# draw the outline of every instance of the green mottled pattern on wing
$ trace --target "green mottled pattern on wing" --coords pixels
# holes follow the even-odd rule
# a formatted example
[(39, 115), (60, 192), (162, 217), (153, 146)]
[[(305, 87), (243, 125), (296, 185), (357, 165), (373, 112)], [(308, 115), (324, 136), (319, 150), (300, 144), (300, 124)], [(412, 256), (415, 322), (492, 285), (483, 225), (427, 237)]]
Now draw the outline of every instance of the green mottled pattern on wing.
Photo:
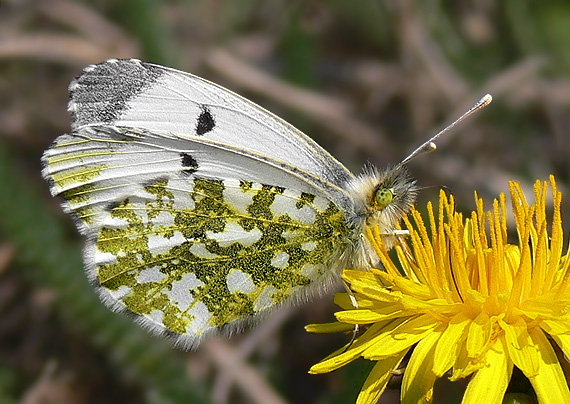
[[(204, 332), (253, 315), (270, 307), (299, 292), (328, 275), (331, 253), (345, 244), (348, 233), (343, 213), (332, 203), (323, 198), (278, 187), (243, 181), (190, 178), (191, 191), (180, 192), (165, 178), (146, 184), (144, 191), (152, 196), (138, 202), (135, 198), (127, 198), (112, 206), (107, 222), (99, 231), (95, 256), (99, 283), (131, 311), (144, 316), (178, 334), (200, 335)], [(181, 197), (187, 206), (179, 206)]]

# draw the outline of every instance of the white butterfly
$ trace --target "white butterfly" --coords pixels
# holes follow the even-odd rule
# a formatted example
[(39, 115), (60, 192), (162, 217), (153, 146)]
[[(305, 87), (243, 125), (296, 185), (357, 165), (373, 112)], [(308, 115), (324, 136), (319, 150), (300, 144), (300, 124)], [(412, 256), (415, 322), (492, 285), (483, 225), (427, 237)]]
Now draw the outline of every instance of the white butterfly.
[[(378, 259), (363, 236), (366, 226), (379, 226), (388, 248), (396, 242), (397, 224), (413, 205), (417, 189), (402, 165), (432, 145), (433, 137), (401, 164), (382, 170), (368, 168), (358, 178), (307, 136), (279, 118), (247, 100), (215, 84), (186, 73), (137, 60), (111, 60), (87, 67), (70, 85), (69, 109), (72, 114), (72, 133), (60, 136), (43, 155), (43, 175), (50, 184), (52, 194), (64, 197), (63, 208), (74, 216), (80, 232), (88, 236), (84, 255), (88, 277), (97, 288), (102, 300), (115, 310), (134, 312), (140, 324), (188, 349), (194, 348), (208, 335), (232, 331), (278, 305), (308, 299), (313, 293), (327, 290), (343, 268), (366, 269)], [(489, 96), (467, 113), (491, 101)]]

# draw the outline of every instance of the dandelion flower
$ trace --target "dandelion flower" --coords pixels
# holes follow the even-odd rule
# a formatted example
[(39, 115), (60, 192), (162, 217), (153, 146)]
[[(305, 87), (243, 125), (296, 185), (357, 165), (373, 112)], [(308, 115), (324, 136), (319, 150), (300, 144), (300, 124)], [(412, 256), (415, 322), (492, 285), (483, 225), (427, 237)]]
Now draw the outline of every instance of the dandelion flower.
[(415, 225), (404, 219), (410, 234), (407, 242), (395, 247), (399, 268), (386, 253), (378, 229), (368, 229), (368, 237), (384, 266), (384, 270), (372, 268), (368, 271), (344, 270), (343, 279), (350, 284), (351, 293), (336, 294), (335, 302), (345, 310), (336, 313), (337, 323), (306, 326), (308, 331), (320, 333), (349, 330), (358, 325), (362, 331), (353, 341), (312, 367), (310, 373), (324, 373), (338, 368), (359, 357), (376, 362), (362, 388), (356, 403), (376, 403), (394, 372), (403, 367), (401, 403), (432, 402), (434, 381), (449, 373), (451, 381), (470, 376), (462, 404), (501, 403), (515, 366), (529, 379), (540, 404), (570, 403), (570, 391), (555, 349), (570, 357), (570, 286), (567, 255), (563, 255), (563, 232), (560, 214), (561, 196), (551, 175), (550, 180), (554, 205), (552, 223), (548, 225), (545, 209), (548, 184), (537, 181), (534, 187), (535, 202), (529, 206), (518, 183), (510, 182), (510, 191), (519, 244), (508, 244), (505, 195), (494, 201), (492, 211), (485, 213), (482, 200), (476, 196), (477, 209), (466, 219), (454, 209), (454, 200), (441, 193), (437, 221), (432, 206), (428, 203), (429, 231), (418, 211), (411, 213)]

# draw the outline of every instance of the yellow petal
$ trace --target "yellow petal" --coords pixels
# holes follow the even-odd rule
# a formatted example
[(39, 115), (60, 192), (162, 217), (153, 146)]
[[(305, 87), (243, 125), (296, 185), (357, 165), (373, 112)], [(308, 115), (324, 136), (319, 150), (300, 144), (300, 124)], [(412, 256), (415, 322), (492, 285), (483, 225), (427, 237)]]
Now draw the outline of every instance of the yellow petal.
[(437, 297), (430, 289), (427, 285), (417, 282), (401, 277), (394, 279), (394, 283), (398, 290), (408, 296), (413, 296), (419, 299), (424, 300), (428, 300)]
[(548, 334), (553, 335), (566, 334), (570, 334), (570, 318), (567, 316), (561, 318), (560, 317), (555, 320), (543, 320), (540, 325), (542, 329), (544, 329)]
[(369, 374), (365, 382), (357, 399), (356, 404), (375, 404), (385, 389), (392, 376), (392, 371), (396, 370), (407, 351), (403, 351), (401, 354), (378, 361)]
[(490, 321), (488, 316), (485, 312), (481, 312), (470, 324), (467, 337), (466, 347), (469, 357), (477, 357), (485, 350), (489, 342), (491, 336)]
[(415, 344), (431, 332), (437, 324), (437, 321), (432, 317), (428, 315), (421, 315), (421, 316), (413, 318), (401, 323), (390, 332), (386, 332), (381, 335), (372, 346), (363, 351), (362, 356), (367, 359), (373, 360), (377, 360), (394, 355), (398, 354)]
[[(321, 361), (310, 368), (309, 373), (313, 374), (330, 372), (352, 361), (361, 355), (362, 351), (374, 344), (375, 344), (378, 339), (378, 335), (387, 324), (387, 322), (383, 322), (374, 324), (352, 343), (334, 352)], [(388, 328), (389, 332), (393, 330), (388, 323)]]
[(349, 310), (354, 308), (354, 305), (351, 299), (351, 296), (347, 293), (336, 293), (334, 297), (334, 303), (338, 306), (345, 310)]
[(433, 363), (435, 346), (441, 334), (438, 332), (432, 332), (420, 341), (414, 349), (409, 362), (406, 368), (402, 384), (401, 399), (401, 404), (414, 403), (426, 403), (431, 402), (433, 395), (433, 385), (436, 379), (436, 375), (433, 371)]
[(464, 395), (462, 404), (479, 404), (483, 403), (490, 404), (498, 404), (502, 403), (504, 395), (509, 383), (512, 373), (513, 364), (509, 360), (504, 348), (502, 339), (498, 339), (494, 346), (486, 352), (485, 357), (486, 364), (478, 370), (470, 381)]
[(569, 334), (561, 335), (555, 335), (551, 334), (552, 339), (554, 340), (560, 349), (561, 349), (565, 356), (570, 358), (570, 336)]
[(505, 332), (506, 348), (510, 358), (519, 369), (524, 373), (527, 378), (531, 378), (537, 374), (539, 370), (540, 355), (527, 329), (525, 321), (519, 317), (514, 323), (508, 324), (502, 321), (498, 322)]
[(540, 328), (535, 328), (529, 331), (532, 338), (532, 343), (537, 346), (540, 354), (540, 371), (533, 377), (529, 379), (538, 398), (539, 404), (549, 404), (570, 403), (570, 392), (563, 372), (555, 352), (543, 332)]
[(452, 367), (455, 361), (458, 343), (461, 341), (468, 326), (470, 320), (464, 312), (461, 312), (453, 317), (437, 343), (434, 356), (434, 366), (433, 370), (437, 377), (441, 377), (446, 371)]
[[(397, 306), (391, 305), (381, 309), (371, 310), (348, 310), (335, 313), (335, 316), (338, 321), (353, 324), (367, 324), (400, 317), (409, 317), (411, 313), (407, 311), (403, 311)], [(415, 314), (418, 312), (412, 312), (411, 314)]]
[(452, 374), (449, 379), (452, 381), (455, 381), (466, 377), (470, 375), (474, 372), (478, 370), (484, 365), (483, 358), (470, 358), (467, 353), (467, 351), (464, 344), (460, 344), (456, 352), (456, 356), (454, 359)]
[[(340, 307), (345, 310), (350, 310), (355, 308), (351, 296), (347, 293), (336, 293), (334, 297), (334, 303)], [(373, 300), (367, 299), (359, 295), (358, 302), (358, 308), (372, 308), (376, 307), (380, 304)]]
[(333, 333), (346, 332), (354, 330), (354, 325), (336, 322), (331, 323), (311, 324), (304, 327), (307, 332), (314, 333), (324, 334)]
[(570, 301), (566, 299), (562, 299), (552, 293), (550, 294), (546, 294), (538, 298), (527, 299), (520, 304), (520, 309), (531, 318), (534, 318), (538, 316), (552, 317), (557, 318), (557, 317), (567, 315), (567, 313)]
[(449, 303), (442, 299), (434, 299), (426, 301), (422, 301), (414, 297), (404, 296), (401, 299), (401, 304), (403, 309), (419, 311), (436, 313), (448, 315), (451, 315), (456, 313), (463, 308), (463, 303)]
[(352, 290), (356, 293), (362, 293), (370, 297), (375, 300), (384, 295), (390, 300), (390, 293), (380, 281), (378, 277), (374, 273), (360, 270), (344, 270), (342, 274), (343, 279), (349, 283)]

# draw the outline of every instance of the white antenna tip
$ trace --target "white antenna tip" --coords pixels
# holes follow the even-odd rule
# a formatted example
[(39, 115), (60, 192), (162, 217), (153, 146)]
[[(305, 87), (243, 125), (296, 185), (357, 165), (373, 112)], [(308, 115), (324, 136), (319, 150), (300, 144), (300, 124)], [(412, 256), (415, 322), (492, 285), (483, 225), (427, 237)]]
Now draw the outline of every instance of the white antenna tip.
[(436, 150), (437, 147), (435, 143), (430, 141), (431, 142), (427, 143), (417, 151), (421, 154), (425, 154), (430, 153)]
[(492, 97), (490, 94), (486, 94), (480, 101), (481, 107), (484, 107), (491, 103), (492, 99)]

